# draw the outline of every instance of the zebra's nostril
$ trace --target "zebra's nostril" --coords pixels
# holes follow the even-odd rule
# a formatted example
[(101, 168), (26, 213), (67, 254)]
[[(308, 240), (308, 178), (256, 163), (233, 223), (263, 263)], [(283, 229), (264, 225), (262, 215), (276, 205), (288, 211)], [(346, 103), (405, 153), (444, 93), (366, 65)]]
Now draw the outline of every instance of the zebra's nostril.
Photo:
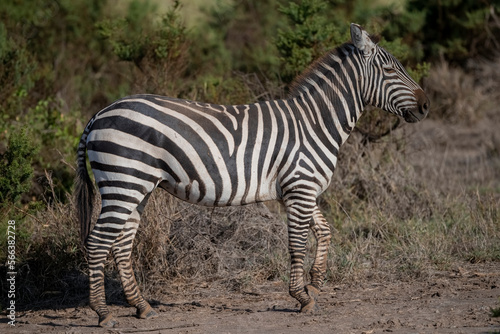
[(415, 91), (415, 96), (417, 100), (418, 108), (419, 113), (425, 116), (429, 111), (430, 107), (430, 102), (428, 98), (422, 89), (419, 89)]
[(422, 110), (421, 108), (422, 113), (428, 112), (429, 108), (429, 106), (427, 102), (425, 102), (422, 106)]

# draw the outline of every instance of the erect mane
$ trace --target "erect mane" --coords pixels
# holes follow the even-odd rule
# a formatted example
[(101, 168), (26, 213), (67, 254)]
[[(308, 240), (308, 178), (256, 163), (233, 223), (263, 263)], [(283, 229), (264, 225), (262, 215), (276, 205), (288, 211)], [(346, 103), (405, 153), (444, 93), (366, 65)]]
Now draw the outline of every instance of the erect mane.
[(292, 82), (289, 87), (289, 95), (292, 96), (296, 95), (306, 83), (306, 80), (311, 77), (311, 75), (314, 71), (318, 69), (321, 71), (321, 64), (330, 62), (328, 59), (333, 55), (334, 55), (344, 59), (345, 55), (341, 50), (345, 48), (350, 45), (352, 46), (352, 42), (347, 42), (327, 52), (322, 56), (318, 58), (309, 65), (302, 73), (295, 77), (295, 78)]
[[(353, 45), (352, 41), (349, 41), (327, 52), (322, 56), (318, 58), (313, 62), (300, 74), (293, 80), (289, 87), (289, 95), (292, 96), (296, 95), (305, 84), (307, 80), (315, 70), (320, 69), (322, 63), (328, 62), (328, 58), (329, 58), (333, 55), (337, 56), (340, 58), (345, 58), (346, 54), (340, 50), (345, 50), (350, 49)], [(380, 36), (376, 35), (370, 35), (370, 39), (376, 44), (380, 41)]]

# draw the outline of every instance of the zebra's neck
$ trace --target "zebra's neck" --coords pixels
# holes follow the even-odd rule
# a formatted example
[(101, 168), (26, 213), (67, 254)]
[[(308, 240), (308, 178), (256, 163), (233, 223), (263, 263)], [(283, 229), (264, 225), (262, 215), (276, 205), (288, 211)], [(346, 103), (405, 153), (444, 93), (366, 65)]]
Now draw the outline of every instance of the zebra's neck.
[(363, 96), (362, 77), (361, 73), (360, 56), (352, 44), (344, 44), (321, 58), (314, 63), (300, 75), (292, 85), (291, 93), (289, 100), (305, 113), (308, 117), (309, 122), (313, 124), (317, 130), (321, 132), (339, 147), (345, 142), (360, 116), (365, 106)]

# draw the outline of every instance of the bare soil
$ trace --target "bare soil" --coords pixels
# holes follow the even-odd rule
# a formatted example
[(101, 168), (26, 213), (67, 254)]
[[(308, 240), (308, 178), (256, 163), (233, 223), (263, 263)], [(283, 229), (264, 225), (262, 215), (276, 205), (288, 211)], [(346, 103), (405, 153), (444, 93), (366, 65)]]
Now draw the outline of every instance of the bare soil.
[(3, 333), (301, 333), (500, 333), (500, 318), (492, 317), (491, 309), (500, 307), (500, 267), (494, 263), (466, 264), (453, 270), (433, 273), (424, 278), (406, 282), (397, 280), (389, 282), (373, 280), (341, 285), (326, 284), (319, 299), (321, 311), (314, 315), (304, 315), (297, 312), (298, 305), (288, 294), (285, 282), (270, 282), (264, 285), (254, 286), (249, 291), (230, 292), (217, 286), (207, 284), (193, 288), (184, 284), (171, 287), (161, 300), (152, 300), (152, 305), (159, 314), (156, 319), (144, 320), (135, 318), (135, 309), (124, 305), (112, 305), (111, 309), (120, 324), (114, 329), (102, 329), (97, 326), (97, 315), (88, 307), (76, 307), (18, 312), (15, 327), (8, 326), (4, 315), (0, 326)]

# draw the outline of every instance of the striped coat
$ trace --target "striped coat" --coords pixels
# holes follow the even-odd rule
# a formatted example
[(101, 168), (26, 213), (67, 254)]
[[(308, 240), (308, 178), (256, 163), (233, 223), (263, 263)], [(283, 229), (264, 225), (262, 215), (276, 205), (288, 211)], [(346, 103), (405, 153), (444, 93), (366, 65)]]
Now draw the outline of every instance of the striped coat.
[[(403, 117), (410, 122), (421, 120), (428, 112), (429, 102), (425, 94), (393, 56), (375, 44), (364, 30), (353, 24), (351, 30), (353, 43), (344, 44), (315, 63), (295, 82), (289, 98), (245, 105), (223, 106), (152, 95), (136, 95), (121, 99), (96, 114), (89, 122), (82, 135), (78, 151), (78, 169), (79, 185), (77, 189), (83, 240), (88, 250), (90, 277), (90, 305), (98, 313), (100, 326), (112, 326), (116, 324), (104, 301), (104, 264), (109, 251), (113, 252), (128, 301), (137, 308), (139, 317), (148, 318), (158, 315), (142, 297), (136, 284), (130, 260), (133, 241), (140, 221), (140, 217), (149, 196), (156, 187), (161, 187), (182, 200), (206, 206), (230, 206), (273, 200), (282, 201), (287, 210), (289, 241), (291, 259), (290, 294), (301, 303), (301, 312), (313, 312), (317, 307), (315, 300), (325, 276), (327, 251), (330, 239), (329, 226), (316, 205), (317, 197), (328, 188), (335, 167), (339, 148), (349, 135), (368, 103)], [(313, 231), (318, 243), (310, 283), (305, 285), (303, 266), (308, 229)], [(101, 214), (91, 232), (90, 221), (93, 190), (86, 167), (86, 152), (102, 199)]]

